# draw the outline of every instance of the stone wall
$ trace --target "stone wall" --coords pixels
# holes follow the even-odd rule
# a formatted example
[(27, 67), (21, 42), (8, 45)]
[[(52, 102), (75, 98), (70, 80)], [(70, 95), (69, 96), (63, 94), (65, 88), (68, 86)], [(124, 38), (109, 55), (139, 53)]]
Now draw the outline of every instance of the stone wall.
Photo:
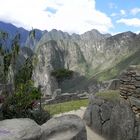
[(140, 115), (140, 66), (132, 66), (128, 68), (127, 71), (123, 72), (120, 79), (120, 96), (124, 99), (128, 101), (133, 111), (136, 115), (138, 118)]
[(89, 97), (88, 93), (85, 92), (80, 94), (76, 93), (64, 93), (60, 94), (53, 98), (45, 100), (45, 101), (42, 103), (46, 105), (47, 104), (54, 104), (66, 102), (74, 100), (77, 100), (88, 99), (88, 95)]

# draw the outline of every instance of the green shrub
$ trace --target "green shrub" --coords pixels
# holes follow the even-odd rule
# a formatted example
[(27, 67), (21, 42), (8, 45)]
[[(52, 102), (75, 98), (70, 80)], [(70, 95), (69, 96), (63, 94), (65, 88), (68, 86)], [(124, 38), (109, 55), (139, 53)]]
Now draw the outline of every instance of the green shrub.
[[(13, 95), (6, 98), (2, 106), (2, 109), (3, 119), (21, 118), (29, 118), (34, 119), (37, 123), (42, 124), (42, 122), (47, 121), (49, 118), (49, 113), (45, 112), (42, 110), (41, 109), (39, 113), (36, 113), (34, 110), (34, 105), (36, 105), (36, 101), (40, 99), (41, 97), (41, 93), (38, 88), (34, 87), (32, 81), (28, 81), (28, 82), (24, 84), (20, 84), (16, 91)], [(35, 116), (35, 114), (41, 114), (40, 117)], [(43, 115), (44, 114), (46, 115)]]
[(73, 71), (66, 69), (58, 69), (51, 72), (52, 77), (53, 76), (59, 81), (63, 81), (65, 79), (70, 79), (73, 75)]

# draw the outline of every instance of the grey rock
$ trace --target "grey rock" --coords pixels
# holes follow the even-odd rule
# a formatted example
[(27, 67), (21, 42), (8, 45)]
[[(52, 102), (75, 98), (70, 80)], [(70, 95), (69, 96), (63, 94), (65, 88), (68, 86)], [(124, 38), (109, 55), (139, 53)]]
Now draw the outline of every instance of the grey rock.
[(53, 140), (51, 139), (56, 140), (87, 140), (86, 128), (85, 127), (84, 123), (78, 116), (74, 115), (66, 115), (64, 116), (53, 118), (46, 123), (41, 126), (42, 128), (43, 133), (42, 138), (41, 140)]
[(91, 128), (96, 132), (100, 134), (102, 134), (102, 122), (100, 114), (100, 107), (96, 105), (93, 105), (92, 108), (92, 112), (91, 110), (92, 116), (91, 114), (92, 118), (91, 116), (92, 121)]
[(135, 81), (134, 85), (135, 83), (135, 87), (140, 88), (140, 81)]
[(9, 120), (6, 120), (0, 121), (0, 140), (41, 140), (41, 134), (42, 136), (41, 127), (36, 124), (33, 120), (27, 119), (13, 119)]
[(123, 102), (117, 105), (113, 108), (112, 113), (110, 119), (110, 130), (111, 132), (109, 137), (111, 138), (109, 139), (118, 140), (130, 140), (134, 139), (134, 128), (135, 118), (133, 113), (129, 105), (124, 101)]
[(108, 102), (101, 105), (101, 117), (103, 122), (104, 122), (110, 119), (110, 118), (112, 111), (113, 105), (112, 105), (110, 101), (110, 103)]
[(90, 104), (86, 109), (85, 114), (84, 112), (84, 117), (83, 117), (86, 122), (87, 125), (90, 126), (92, 125), (92, 118), (91, 120), (92, 116), (92, 105)]
[(140, 94), (140, 88), (137, 88), (136, 90), (136, 94)]
[[(133, 112), (130, 106), (126, 101), (122, 100), (120, 102), (116, 102), (106, 101), (105, 100), (103, 104), (101, 104), (96, 101), (96, 104), (89, 104), (89, 105), (84, 115), (84, 119), (87, 125), (88, 125), (96, 132), (104, 137), (108, 140), (134, 140), (134, 139), (139, 137), (139, 124), (136, 130), (135, 129), (135, 117)], [(99, 99), (94, 99), (97, 100)]]
[(136, 76), (135, 79), (139, 81), (140, 81), (140, 76)]
[(109, 90), (115, 90), (119, 89), (120, 85), (120, 80), (118, 79), (114, 79), (110, 81), (109, 80), (109, 84), (107, 88)]
[(133, 97), (129, 97), (131, 105), (132, 106), (137, 106), (135, 107), (140, 108), (140, 99)]
[(107, 140), (111, 139), (110, 138), (110, 135), (113, 135), (110, 133), (112, 133), (110, 121), (109, 120), (105, 122), (104, 122), (102, 126), (102, 136), (106, 138), (107, 138)]

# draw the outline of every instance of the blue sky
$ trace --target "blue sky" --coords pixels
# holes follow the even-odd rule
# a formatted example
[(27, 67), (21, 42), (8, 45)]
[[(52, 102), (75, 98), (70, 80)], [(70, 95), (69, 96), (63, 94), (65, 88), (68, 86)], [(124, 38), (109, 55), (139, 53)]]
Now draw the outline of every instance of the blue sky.
[(0, 0), (0, 20), (2, 21), (9, 22), (19, 27), (23, 27), (29, 30), (33, 28), (37, 28), (43, 30), (49, 30), (56, 29), (64, 31), (71, 33), (78, 33), (80, 34), (92, 29), (96, 29), (103, 33), (109, 33), (114, 34), (126, 31), (132, 31), (138, 33), (140, 32), (140, 0)]
[[(107, 14), (111, 19), (114, 26), (114, 28), (110, 29), (110, 32), (116, 33), (118, 32), (127, 31), (129, 30), (135, 32), (139, 32), (140, 30), (140, 21), (137, 23), (138, 22), (136, 19), (132, 25), (128, 23), (134, 20), (134, 18), (140, 20), (140, 5), (140, 1), (138, 0), (96, 0), (96, 8), (101, 11)], [(124, 22), (125, 21), (117, 22), (122, 19), (128, 20)]]

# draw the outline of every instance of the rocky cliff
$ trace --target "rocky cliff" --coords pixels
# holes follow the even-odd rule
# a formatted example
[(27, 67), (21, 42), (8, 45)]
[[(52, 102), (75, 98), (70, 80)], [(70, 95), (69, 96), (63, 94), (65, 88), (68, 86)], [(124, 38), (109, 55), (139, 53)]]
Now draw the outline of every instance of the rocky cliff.
[[(79, 73), (80, 75), (84, 76), (83, 80), (81, 80), (79, 84), (83, 85), (82, 84), (81, 82), (87, 81), (85, 79), (90, 77), (96, 74), (104, 71), (110, 68), (111, 68), (137, 51), (140, 47), (140, 36), (135, 34), (135, 33), (130, 32), (126, 32), (112, 36), (108, 34), (102, 34), (100, 33), (96, 30), (92, 30), (81, 35), (75, 34), (70, 35), (67, 33), (61, 31), (53, 30), (45, 33), (39, 42), (35, 50), (37, 61), (38, 59), (34, 73), (33, 78), (37, 85), (41, 84), (40, 85), (42, 86), (42, 90), (44, 94), (50, 94), (54, 93), (52, 89), (57, 85), (55, 81), (50, 75), (50, 71), (54, 70), (55, 69), (64, 68), (72, 70)], [(53, 85), (50, 83), (54, 83)], [(70, 81), (69, 84), (71, 84)]]

